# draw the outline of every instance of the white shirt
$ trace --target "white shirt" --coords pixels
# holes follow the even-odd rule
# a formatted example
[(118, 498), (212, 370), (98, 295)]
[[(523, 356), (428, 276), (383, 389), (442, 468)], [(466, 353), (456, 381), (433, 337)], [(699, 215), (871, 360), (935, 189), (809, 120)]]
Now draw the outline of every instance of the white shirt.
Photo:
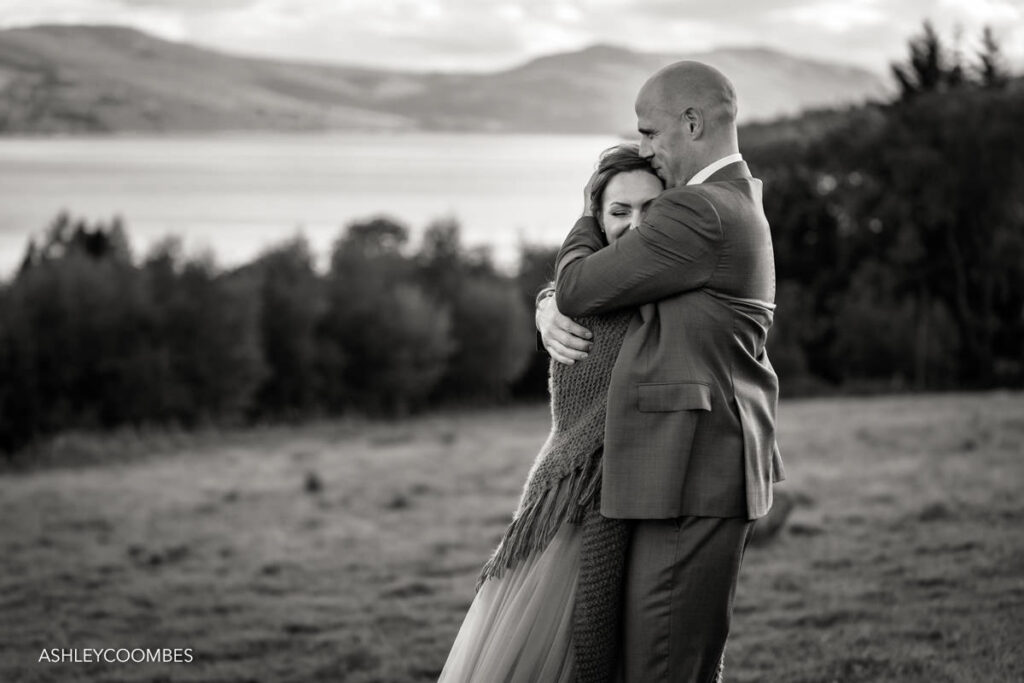
[(728, 165), (734, 163), (743, 159), (741, 153), (735, 153), (719, 159), (705, 167), (693, 176), (687, 183), (687, 185), (693, 185), (702, 183), (715, 172)]

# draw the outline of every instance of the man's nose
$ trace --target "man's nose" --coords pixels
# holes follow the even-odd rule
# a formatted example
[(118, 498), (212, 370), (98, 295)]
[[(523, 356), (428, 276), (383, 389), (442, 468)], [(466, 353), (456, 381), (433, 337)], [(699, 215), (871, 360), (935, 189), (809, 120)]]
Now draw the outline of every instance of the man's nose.
[(641, 140), (639, 148), (639, 153), (640, 157), (644, 159), (648, 159), (653, 156), (653, 152), (649, 143), (645, 136)]

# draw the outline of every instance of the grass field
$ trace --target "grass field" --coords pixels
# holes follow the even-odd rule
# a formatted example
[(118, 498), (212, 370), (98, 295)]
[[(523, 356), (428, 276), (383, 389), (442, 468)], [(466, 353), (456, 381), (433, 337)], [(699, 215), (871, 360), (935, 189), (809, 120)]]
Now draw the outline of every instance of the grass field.
[[(432, 416), (394, 424), (341, 421), (131, 443), (119, 437), (94, 440), (81, 452), (100, 462), (0, 475), (0, 682), (40, 681), (393, 682), (435, 680), (470, 601), (476, 573), (508, 521), (530, 463), (549, 429), (546, 405)], [(766, 546), (749, 549), (741, 578), (725, 670), (729, 683), (1024, 681), (1024, 394), (992, 393), (785, 402), (780, 411), (780, 439), (789, 478), (780, 488), (798, 502), (785, 529)], [(193, 648), (191, 664), (38, 663), (43, 648)]]

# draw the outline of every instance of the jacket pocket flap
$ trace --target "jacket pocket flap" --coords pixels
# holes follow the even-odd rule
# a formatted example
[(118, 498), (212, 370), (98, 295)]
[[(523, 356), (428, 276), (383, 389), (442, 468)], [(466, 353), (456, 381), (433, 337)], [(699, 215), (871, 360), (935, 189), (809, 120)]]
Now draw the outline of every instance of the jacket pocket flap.
[(637, 385), (638, 395), (638, 410), (642, 412), (665, 412), (685, 410), (711, 410), (711, 398), (709, 385), (695, 382), (680, 382), (676, 383), (649, 383)]

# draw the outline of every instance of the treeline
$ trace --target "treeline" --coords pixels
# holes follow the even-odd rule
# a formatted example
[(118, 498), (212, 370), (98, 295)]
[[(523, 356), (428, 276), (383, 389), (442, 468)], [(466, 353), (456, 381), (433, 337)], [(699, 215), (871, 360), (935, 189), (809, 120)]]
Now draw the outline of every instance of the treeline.
[(463, 248), (457, 222), (440, 221), (428, 227), (418, 248), (412, 249), (407, 228), (385, 217), (351, 224), (334, 243), (327, 273), (318, 273), (308, 244), (301, 235), (275, 246), (241, 268), (221, 272), (210, 254), (184, 257), (179, 239), (167, 238), (135, 264), (121, 222), (88, 225), (61, 214), (48, 229), (41, 244), (31, 244), (15, 277), (0, 289), (0, 447), (9, 452), (33, 438), (71, 428), (102, 429), (119, 425), (233, 423), (262, 419), (296, 419), (349, 412), (399, 415), (438, 403), (492, 402), (510, 397), (533, 360), (535, 376), (547, 370), (534, 350), (532, 323), (533, 295), (550, 272), (543, 272), (554, 251), (540, 250), (525, 258), (522, 277), (509, 277), (494, 267), (486, 251)]
[(756, 175), (763, 179), (765, 208), (772, 226), (778, 274), (778, 316), (769, 346), (785, 392), (859, 388), (903, 390), (1024, 385), (1024, 125), (1024, 86), (1009, 76), (991, 31), (985, 30), (975, 59), (967, 61), (958, 50), (948, 48), (929, 23), (910, 43), (908, 61), (892, 65), (900, 96), (893, 102), (859, 108), (842, 114), (820, 113), (778, 125), (783, 134), (770, 140), (763, 126), (741, 132), (741, 146)]
[[(185, 257), (177, 238), (165, 240), (136, 262), (120, 221), (90, 226), (61, 214), (39, 244), (31, 243), (14, 279), (0, 285), (0, 448), (9, 452), (34, 438), (72, 428), (107, 428), (119, 425), (230, 423), (266, 419), (295, 419), (352, 412), (398, 415), (444, 404), (491, 402), (546, 394), (547, 357), (533, 349), (533, 296), (552, 274), (556, 246), (523, 248), (519, 271), (510, 276), (496, 269), (486, 250), (464, 248), (456, 221), (437, 221), (412, 246), (407, 228), (385, 217), (353, 223), (335, 240), (326, 272), (317, 272), (308, 244), (298, 235), (235, 270), (220, 270), (210, 255)], [(819, 112), (771, 125), (748, 126), (741, 131), (741, 148), (755, 175), (763, 179), (765, 208), (772, 226), (778, 277), (777, 316), (768, 344), (785, 396), (835, 391), (947, 389), (1024, 385), (1024, 127), (1024, 87), (1007, 73), (989, 32), (975, 61), (966, 62), (927, 26), (911, 43), (908, 61), (893, 67), (900, 94), (896, 101), (839, 112)]]

